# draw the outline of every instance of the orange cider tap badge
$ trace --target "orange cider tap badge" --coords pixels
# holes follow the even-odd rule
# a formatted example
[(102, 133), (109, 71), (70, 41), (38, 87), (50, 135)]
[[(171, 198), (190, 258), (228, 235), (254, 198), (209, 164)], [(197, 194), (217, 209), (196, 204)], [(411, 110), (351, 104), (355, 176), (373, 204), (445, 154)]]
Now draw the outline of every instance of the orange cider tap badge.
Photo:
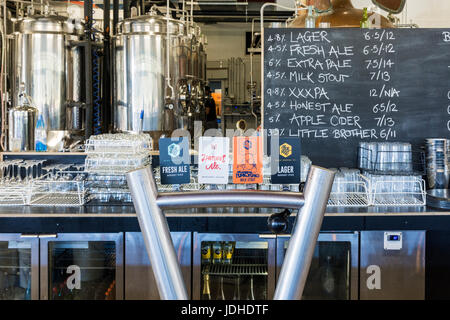
[(263, 151), (262, 138), (255, 136), (246, 137), (242, 136), (234, 137), (233, 142), (233, 184), (257, 184), (263, 182), (263, 177), (262, 170), (263, 166), (262, 155)]

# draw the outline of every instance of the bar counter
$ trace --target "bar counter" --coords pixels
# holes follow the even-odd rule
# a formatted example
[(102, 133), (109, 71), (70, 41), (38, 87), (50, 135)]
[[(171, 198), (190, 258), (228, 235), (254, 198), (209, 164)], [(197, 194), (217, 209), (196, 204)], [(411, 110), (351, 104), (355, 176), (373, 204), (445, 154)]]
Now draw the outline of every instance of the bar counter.
[[(0, 233), (55, 233), (68, 232), (72, 233), (99, 232), (133, 232), (140, 231), (133, 205), (87, 205), (79, 207), (45, 207), (23, 206), (0, 206)], [(443, 231), (450, 230), (450, 211), (421, 206), (422, 207), (368, 207), (362, 208), (350, 207), (328, 208), (323, 221), (322, 231), (352, 231), (375, 230), (438, 230)], [(267, 213), (242, 212), (238, 213), (223, 213), (207, 212), (203, 209), (173, 210), (165, 212), (171, 231), (211, 232), (220, 233), (270, 233), (267, 224), (267, 220), (270, 215), (281, 210), (269, 209)], [(289, 233), (293, 224), (296, 214), (294, 211), (289, 218)]]

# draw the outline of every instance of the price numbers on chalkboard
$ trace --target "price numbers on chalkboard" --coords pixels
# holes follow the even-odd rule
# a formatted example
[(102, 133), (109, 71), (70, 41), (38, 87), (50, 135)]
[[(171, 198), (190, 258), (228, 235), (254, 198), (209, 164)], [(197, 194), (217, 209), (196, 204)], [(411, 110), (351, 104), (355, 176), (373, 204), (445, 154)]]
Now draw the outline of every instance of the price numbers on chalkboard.
[(376, 54), (374, 55), (380, 56), (386, 53), (396, 53), (394, 46), (392, 43), (384, 44), (386, 43), (380, 43), (382, 44), (366, 45), (363, 50), (363, 54), (365, 55)]
[(447, 107), (447, 113), (449, 117), (449, 119), (447, 123), (447, 128), (450, 133), (450, 92), (449, 90), (447, 96), (449, 105)]
[(364, 39), (368, 41), (370, 40), (374, 40), (382, 42), (382, 41), (397, 40), (393, 31), (383, 30), (379, 30), (381, 31), (376, 31), (364, 32)]
[(387, 68), (391, 69), (395, 64), (391, 59), (379, 58), (377, 59), (371, 59), (365, 60), (366, 66), (366, 68), (370, 70), (375, 69), (379, 70), (383, 69), (387, 69)]
[(400, 97), (400, 91), (389, 84), (392, 83), (392, 70), (395, 65), (396, 52), (395, 43), (396, 38), (393, 31), (369, 31), (364, 33), (364, 39), (367, 44), (363, 49), (363, 55), (368, 57), (365, 62), (368, 78), (375, 85), (382, 84), (381, 86), (373, 88), (369, 90), (369, 98), (374, 98), (378, 100), (372, 108), (374, 124), (379, 131), (379, 138), (387, 140), (396, 138), (397, 134), (395, 127), (399, 120), (395, 115), (399, 110), (399, 106), (393, 101)]

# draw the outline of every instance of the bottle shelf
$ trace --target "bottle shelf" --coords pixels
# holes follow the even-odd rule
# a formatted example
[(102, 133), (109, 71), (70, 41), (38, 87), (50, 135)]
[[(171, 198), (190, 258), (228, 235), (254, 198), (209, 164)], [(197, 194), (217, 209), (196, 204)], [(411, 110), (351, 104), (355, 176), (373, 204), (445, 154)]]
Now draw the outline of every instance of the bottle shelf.
[(202, 274), (208, 274), (213, 276), (217, 275), (218, 276), (232, 276), (243, 275), (268, 276), (268, 269), (267, 265), (260, 265), (256, 264), (250, 265), (244, 265), (228, 264), (230, 265), (222, 264), (213, 264), (203, 268)]

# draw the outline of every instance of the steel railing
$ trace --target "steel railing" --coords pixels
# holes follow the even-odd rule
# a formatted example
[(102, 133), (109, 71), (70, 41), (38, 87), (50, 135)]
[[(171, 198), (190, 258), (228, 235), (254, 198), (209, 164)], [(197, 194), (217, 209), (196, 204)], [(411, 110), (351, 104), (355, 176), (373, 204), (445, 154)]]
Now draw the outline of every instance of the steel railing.
[(299, 209), (295, 224), (275, 291), (274, 300), (287, 300), (300, 299), (303, 291), (331, 189), (334, 178), (334, 172), (317, 166), (312, 166), (308, 176), (304, 193), (249, 190), (206, 191), (198, 192), (173, 193), (159, 194), (150, 166), (127, 173), (127, 179), (143, 237), (156, 281), (160, 297), (165, 300), (189, 300), (166, 219), (161, 209), (168, 209), (202, 207), (255, 207), (288, 208)]

